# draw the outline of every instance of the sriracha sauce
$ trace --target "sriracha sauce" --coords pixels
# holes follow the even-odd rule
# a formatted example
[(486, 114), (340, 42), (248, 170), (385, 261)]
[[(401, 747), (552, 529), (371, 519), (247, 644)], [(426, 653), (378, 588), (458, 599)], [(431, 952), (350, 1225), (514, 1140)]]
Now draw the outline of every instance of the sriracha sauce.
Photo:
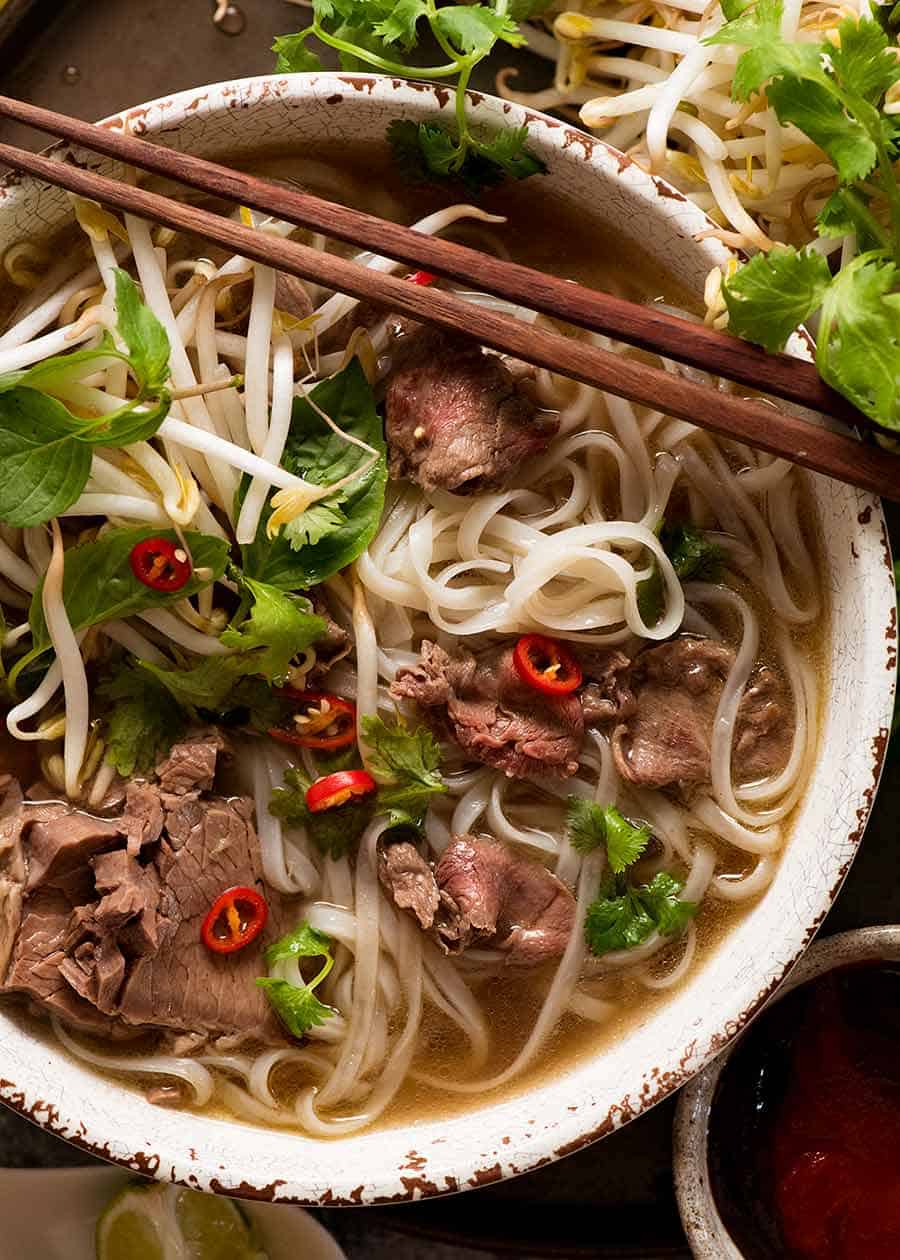
[(900, 1260), (900, 968), (891, 964), (865, 964), (836, 970), (793, 991), (762, 1015), (734, 1051), (720, 1078), (710, 1122), (710, 1171), (717, 1204), (727, 1228), (751, 1260)]

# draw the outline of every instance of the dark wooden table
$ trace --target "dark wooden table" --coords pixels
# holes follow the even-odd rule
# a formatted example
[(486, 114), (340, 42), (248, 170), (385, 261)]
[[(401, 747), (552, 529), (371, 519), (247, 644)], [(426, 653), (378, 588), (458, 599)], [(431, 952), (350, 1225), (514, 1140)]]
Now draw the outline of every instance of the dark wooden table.
[[(401, 1260), (427, 1254), (431, 1260), (462, 1260), (470, 1246), (525, 1255), (574, 1254), (652, 1260), (687, 1255), (673, 1196), (670, 1145), (673, 1100), (667, 1101), (604, 1142), (538, 1172), (456, 1198), (388, 1209), (326, 1212), (327, 1222), (353, 1256), (375, 1256)], [(274, 36), (305, 24), (305, 11), (278, 0), (239, 0), (247, 22), (243, 33), (231, 39), (213, 27), (210, 18), (214, 5), (204, 0), (35, 0), (12, 39), (0, 52), (1, 91), (91, 120), (174, 90), (272, 70), (270, 47)], [(900, 802), (900, 757), (887, 770), (863, 847), (823, 931), (900, 921), (900, 850), (895, 839)], [(34, 1167), (84, 1163), (88, 1157), (0, 1108), (0, 1165)], [(44, 138), (15, 125), (0, 123), (0, 140), (40, 147)], [(528, 53), (517, 56), (525, 86), (540, 85), (543, 65)], [(900, 511), (890, 512), (893, 540), (900, 543)], [(475, 86), (490, 90), (491, 75), (484, 71)]]

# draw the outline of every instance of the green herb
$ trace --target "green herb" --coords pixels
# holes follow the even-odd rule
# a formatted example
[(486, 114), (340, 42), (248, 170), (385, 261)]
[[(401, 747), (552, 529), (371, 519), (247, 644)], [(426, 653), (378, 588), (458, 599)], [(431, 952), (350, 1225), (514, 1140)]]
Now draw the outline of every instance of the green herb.
[(623, 874), (615, 875), (604, 881), (598, 896), (589, 906), (585, 921), (585, 938), (592, 953), (598, 956), (610, 951), (634, 948), (649, 938), (655, 930), (665, 937), (683, 932), (698, 909), (697, 903), (680, 900), (679, 896), (684, 882), (666, 872), (659, 872), (649, 884), (633, 885)]
[(14, 526), (28, 526), (42, 523), (65, 511), (79, 497), (89, 477), (92, 457), (90, 446), (73, 436), (70, 416), (61, 403), (34, 390), (16, 387), (0, 395), (0, 520)]
[(566, 819), (570, 842), (579, 853), (587, 854), (601, 845), (605, 847), (610, 868), (614, 873), (619, 874), (640, 859), (652, 837), (649, 826), (637, 827), (627, 820), (615, 806), (604, 806), (570, 794), (567, 803)]
[(236, 618), (219, 636), (223, 645), (236, 651), (253, 654), (256, 672), (271, 681), (283, 678), (288, 672), (292, 660), (324, 634), (327, 628), (324, 619), (314, 614), (310, 600), (283, 591), (274, 586), (248, 577), (232, 566), (231, 573), (252, 601), (251, 613), (244, 619)]
[(121, 663), (114, 673), (101, 681), (97, 693), (105, 710), (104, 723), (105, 758), (124, 778), (152, 769), (182, 735), (186, 724), (182, 710), (163, 685), (148, 672)]
[[(188, 532), (181, 537), (170, 530), (142, 526), (109, 530), (95, 540), (79, 544), (65, 551), (63, 598), (70, 623), (75, 632), (103, 622), (130, 617), (147, 609), (164, 607), (193, 595), (224, 575), (228, 553), (228, 542), (211, 535)], [(149, 537), (165, 538), (177, 546), (187, 545), (194, 566), (188, 582), (176, 592), (158, 591), (144, 584), (133, 574), (129, 561), (130, 553), (137, 544)], [(32, 633), (33, 651), (40, 652), (51, 646), (42, 608), (43, 578), (33, 594), (29, 617)]]
[(763, 89), (781, 124), (795, 125), (829, 155), (840, 185), (819, 215), (818, 228), (823, 236), (855, 232), (864, 252), (832, 278), (827, 262), (814, 251), (780, 247), (755, 258), (722, 283), (732, 331), (771, 350), (781, 350), (795, 327), (821, 310), (816, 360), (821, 377), (872, 418), (889, 428), (900, 428), (900, 394), (895, 387), (900, 371), (900, 297), (897, 268), (900, 258), (900, 191), (894, 166), (898, 152), (897, 120), (884, 112), (884, 95), (900, 78), (900, 64), (879, 21), (846, 17), (838, 26), (837, 42), (793, 43), (781, 36), (782, 0), (760, 0), (733, 17), (708, 42), (746, 47), (736, 66), (732, 93), (740, 101)]
[[(281, 462), (287, 470), (317, 485), (332, 485), (370, 463), (370, 467), (329, 498), (321, 501), (284, 527), (274, 539), (267, 538), (268, 507), (263, 514), (256, 540), (243, 550), (243, 567), (248, 576), (284, 590), (303, 590), (320, 583), (355, 560), (368, 545), (377, 530), (383, 510), (387, 471), (385, 442), (372, 390), (356, 357), (341, 372), (315, 386), (308, 397), (298, 397), (294, 404), (290, 430)], [(322, 418), (323, 411), (345, 432), (379, 452), (376, 460), (358, 446), (339, 437)]]
[[(304, 827), (309, 838), (325, 856), (338, 859), (348, 854), (354, 847), (368, 824), (379, 810), (371, 797), (349, 802), (335, 809), (312, 812), (307, 808), (305, 797), (312, 780), (298, 767), (291, 767), (284, 772), (284, 786), (273, 791), (269, 809), (272, 814), (291, 825)], [(332, 773), (330, 769), (322, 773)]]
[(439, 746), (430, 731), (422, 726), (411, 731), (401, 720), (388, 726), (380, 717), (368, 715), (362, 718), (361, 724), (363, 737), (369, 749), (368, 765), (379, 786), (376, 808), (379, 813), (388, 812), (391, 826), (422, 827), (432, 796), (448, 791), (439, 771), (441, 759)]
[[(689, 525), (667, 526), (663, 520), (658, 531), (663, 548), (672, 564), (676, 575), (681, 582), (691, 579), (715, 580), (719, 575), (722, 558), (721, 548), (707, 538), (703, 532)], [(638, 584), (637, 593), (638, 610), (646, 625), (652, 626), (656, 624), (662, 616), (665, 605), (665, 585), (659, 566), (654, 558), (650, 575)]]
[(267, 949), (265, 956), (267, 964), (271, 966), (281, 961), (312, 957), (324, 959), (322, 967), (313, 979), (300, 987), (277, 977), (261, 977), (255, 982), (263, 989), (278, 1017), (293, 1036), (301, 1039), (311, 1027), (323, 1024), (336, 1013), (334, 1009), (322, 1003), (315, 995), (315, 989), (326, 979), (334, 964), (330, 937), (312, 928), (305, 920), (294, 932), (282, 938)]
[[(438, 124), (396, 120), (388, 129), (388, 141), (401, 168), (410, 180), (437, 182), (460, 179), (472, 193), (508, 177), (520, 179), (545, 171), (545, 165), (526, 148), (527, 128), (507, 129), (490, 138), (473, 134), (468, 125), (465, 93), (473, 71), (500, 41), (517, 48), (526, 42), (517, 25), (545, 9), (550, 0), (493, 0), (492, 4), (438, 5), (436, 0), (313, 0), (313, 23), (299, 34), (279, 37), (274, 46), (278, 72), (320, 70), (321, 62), (309, 44), (315, 39), (338, 52), (343, 70), (354, 70), (367, 66), (394, 76), (441, 81), (456, 79), (455, 132)], [(414, 65), (406, 60), (427, 29), (447, 61), (431, 66)]]

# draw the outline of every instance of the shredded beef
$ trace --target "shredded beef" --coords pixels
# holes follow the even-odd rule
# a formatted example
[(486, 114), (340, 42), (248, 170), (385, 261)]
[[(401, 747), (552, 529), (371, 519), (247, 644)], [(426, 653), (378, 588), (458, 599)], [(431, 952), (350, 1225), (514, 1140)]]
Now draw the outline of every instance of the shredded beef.
[(466, 651), (453, 656), (434, 643), (424, 641), (417, 666), (400, 669), (390, 690), (395, 697), (416, 701), (439, 736), (453, 738), (470, 756), (504, 771), (510, 777), (570, 776), (576, 772), (585, 725), (581, 701), (576, 693), (558, 697), (543, 694), (522, 681), (513, 665), (511, 648), (491, 652), (479, 660)]
[[(709, 782), (711, 771), (711, 746), (713, 723), (721, 694), (735, 658), (734, 650), (722, 642), (686, 637), (667, 642), (642, 653), (634, 660), (628, 681), (635, 695), (635, 706), (613, 732), (612, 745), (616, 767), (626, 780), (644, 787), (687, 786)], [(732, 757), (733, 772), (739, 783), (772, 774), (785, 765), (793, 736), (794, 719), (783, 682), (768, 666), (755, 670), (739, 706)]]
[(635, 701), (629, 683), (628, 675), (631, 663), (629, 657), (617, 649), (583, 648), (577, 652), (584, 673), (585, 685), (580, 693), (585, 723), (589, 725), (628, 717), (634, 711)]
[(477, 343), (464, 336), (422, 326), (409, 333), (399, 364), (388, 381), (385, 405), (390, 477), (412, 479), (427, 490), (444, 489), (463, 494), (503, 487), (525, 459), (543, 451), (559, 426), (556, 418), (538, 411), (506, 364), (495, 355), (486, 354)]
[(313, 670), (313, 677), (319, 677), (326, 673), (332, 666), (349, 654), (353, 646), (351, 636), (332, 616), (322, 588), (313, 587), (308, 593), (314, 612), (326, 622), (326, 632), (315, 641), (316, 663)]

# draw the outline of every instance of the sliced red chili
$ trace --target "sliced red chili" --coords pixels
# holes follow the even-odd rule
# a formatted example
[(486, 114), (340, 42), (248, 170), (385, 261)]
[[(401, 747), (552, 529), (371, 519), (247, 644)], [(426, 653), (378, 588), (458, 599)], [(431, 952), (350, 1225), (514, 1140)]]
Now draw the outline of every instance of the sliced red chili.
[(425, 286), (433, 284), (437, 279), (437, 275), (424, 270), (417, 270), (409, 275), (407, 279), (412, 283)]
[(129, 557), (130, 566), (135, 577), (145, 585), (154, 590), (164, 592), (174, 592), (185, 586), (191, 577), (192, 569), (187, 553), (183, 548), (175, 546), (170, 540), (158, 536), (142, 540), (133, 547)]
[(274, 739), (297, 746), (323, 751), (335, 751), (351, 746), (356, 740), (356, 708), (353, 703), (332, 693), (317, 691), (301, 691), (294, 688), (281, 688), (278, 694), (296, 703), (295, 709), (282, 725), (269, 729), (269, 735)]
[(258, 937), (268, 918), (268, 908), (265, 899), (252, 887), (236, 886), (225, 891), (216, 900), (203, 922), (201, 933), (204, 944), (213, 952), (226, 954), (235, 952), (247, 946)]
[(308, 788), (305, 797), (307, 808), (314, 814), (343, 805), (352, 799), (356, 799), (374, 792), (377, 788), (377, 784), (371, 775), (363, 770), (351, 770), (332, 773), (317, 780)]
[(540, 634), (528, 634), (517, 640), (513, 653), (513, 663), (518, 674), (525, 682), (537, 690), (549, 695), (561, 695), (573, 692), (582, 684), (583, 676), (581, 668), (574, 656), (558, 641)]

